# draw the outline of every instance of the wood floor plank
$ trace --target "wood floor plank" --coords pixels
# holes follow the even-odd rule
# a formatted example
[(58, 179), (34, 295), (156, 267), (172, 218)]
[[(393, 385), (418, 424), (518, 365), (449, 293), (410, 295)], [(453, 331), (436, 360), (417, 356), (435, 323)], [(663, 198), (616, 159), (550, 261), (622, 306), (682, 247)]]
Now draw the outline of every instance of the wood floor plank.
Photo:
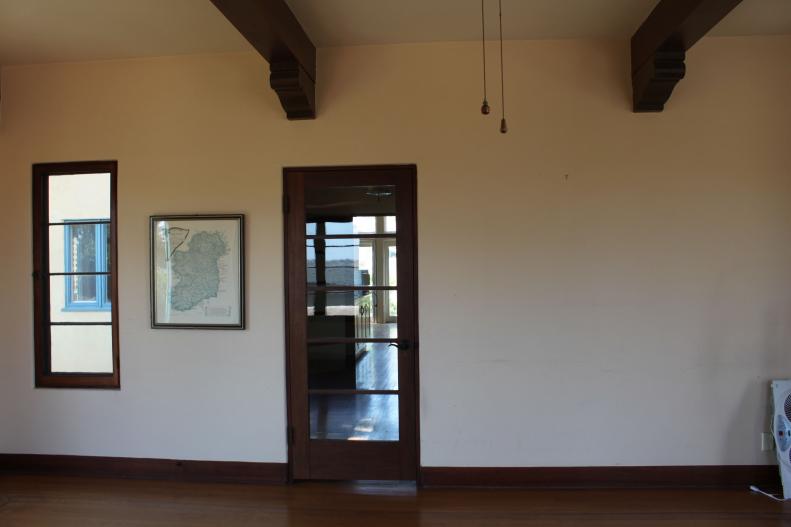
[(400, 484), (309, 483), (286, 486), (242, 485), (20, 475), (2, 475), (0, 479), (0, 527), (76, 526), (85, 527), (182, 526), (363, 527), (419, 526), (486, 527), (526, 526), (531, 527), (599, 526), (626, 527), (762, 527), (791, 525), (791, 504), (778, 503), (745, 490), (528, 490), (506, 489), (417, 489), (413, 486)]

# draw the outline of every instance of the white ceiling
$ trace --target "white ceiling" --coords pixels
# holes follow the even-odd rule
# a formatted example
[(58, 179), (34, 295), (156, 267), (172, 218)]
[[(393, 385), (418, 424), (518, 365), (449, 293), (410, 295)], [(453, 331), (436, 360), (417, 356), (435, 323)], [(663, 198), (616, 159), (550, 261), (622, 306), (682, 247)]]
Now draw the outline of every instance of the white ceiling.
[[(217, 53), (250, 50), (250, 46), (208, 0), (0, 0), (0, 64), (18, 64), (109, 59), (196, 53)], [(480, 0), (286, 0), (318, 47), (326, 46), (438, 41), (477, 40), (480, 36)], [(505, 38), (511, 39), (578, 38), (596, 37), (629, 38), (658, 0), (503, 0)], [(791, 34), (791, 0), (744, 0), (712, 33), (719, 35)], [(488, 37), (495, 38), (497, 0), (486, 0)]]

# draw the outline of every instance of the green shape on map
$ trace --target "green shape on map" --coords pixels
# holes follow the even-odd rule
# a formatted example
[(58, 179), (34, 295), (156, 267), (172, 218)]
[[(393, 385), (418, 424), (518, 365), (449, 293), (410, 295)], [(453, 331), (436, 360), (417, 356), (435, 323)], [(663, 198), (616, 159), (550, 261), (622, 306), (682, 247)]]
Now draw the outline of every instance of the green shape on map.
[(171, 257), (172, 268), (178, 280), (171, 293), (171, 307), (178, 311), (189, 311), (205, 300), (218, 296), (220, 281), (219, 259), (227, 253), (228, 247), (223, 235), (219, 232), (200, 231), (192, 237), (186, 250), (176, 250)]

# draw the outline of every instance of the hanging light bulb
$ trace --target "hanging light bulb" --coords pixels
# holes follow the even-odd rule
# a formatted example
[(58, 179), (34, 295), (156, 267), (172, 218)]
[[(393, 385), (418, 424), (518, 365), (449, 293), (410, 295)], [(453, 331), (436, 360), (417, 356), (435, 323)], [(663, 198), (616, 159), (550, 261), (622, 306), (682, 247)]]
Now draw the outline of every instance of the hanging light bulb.
[(500, 126), (500, 132), (504, 134), (508, 131), (505, 115), (504, 76), (503, 53), (502, 15), (502, 0), (498, 0), (499, 10), (499, 30), (500, 58), (501, 80), (501, 98), (502, 116)]
[(481, 113), (487, 116), (490, 112), (490, 107), (487, 100), (486, 71), (486, 58), (485, 35), (485, 23), (484, 0), (481, 0), (482, 42), (483, 79), (483, 100), (481, 108)]

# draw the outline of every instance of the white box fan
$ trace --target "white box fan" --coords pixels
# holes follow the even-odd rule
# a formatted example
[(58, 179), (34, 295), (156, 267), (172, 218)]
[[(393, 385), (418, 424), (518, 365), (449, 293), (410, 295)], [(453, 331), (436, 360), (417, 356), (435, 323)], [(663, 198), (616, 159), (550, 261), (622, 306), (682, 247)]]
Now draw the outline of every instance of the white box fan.
[(783, 494), (785, 499), (791, 498), (791, 380), (775, 380), (771, 383), (773, 399), (773, 411), (772, 426), (783, 489)]

